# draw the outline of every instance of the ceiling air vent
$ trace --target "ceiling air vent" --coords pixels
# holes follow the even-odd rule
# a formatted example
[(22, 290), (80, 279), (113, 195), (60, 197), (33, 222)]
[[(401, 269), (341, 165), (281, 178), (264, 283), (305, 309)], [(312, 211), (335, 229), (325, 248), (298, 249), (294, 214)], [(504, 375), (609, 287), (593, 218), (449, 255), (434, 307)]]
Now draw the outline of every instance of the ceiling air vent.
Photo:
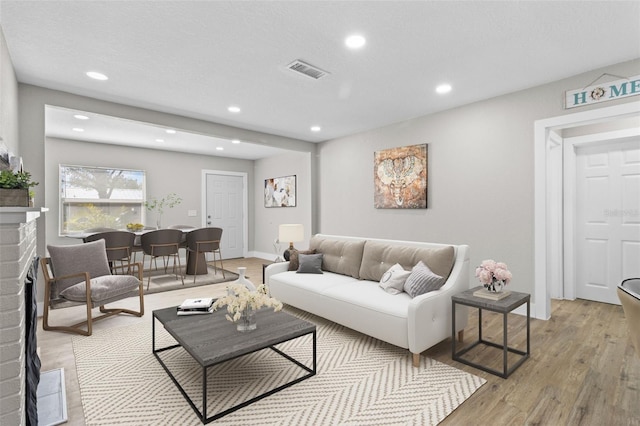
[(325, 76), (329, 73), (309, 64), (304, 62), (300, 60), (296, 60), (286, 67), (295, 72), (299, 73), (316, 80), (321, 78)]

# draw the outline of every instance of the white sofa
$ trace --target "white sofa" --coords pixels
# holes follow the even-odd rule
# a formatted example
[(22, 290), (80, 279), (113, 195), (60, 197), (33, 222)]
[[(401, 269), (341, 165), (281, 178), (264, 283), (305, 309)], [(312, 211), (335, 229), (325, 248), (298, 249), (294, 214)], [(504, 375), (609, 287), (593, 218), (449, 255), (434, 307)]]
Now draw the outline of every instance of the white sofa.
[[(265, 271), (265, 281), (268, 285), (272, 296), (287, 304), (325, 318), (381, 340), (409, 350), (413, 355), (413, 365), (419, 366), (421, 352), (452, 336), (452, 307), (451, 296), (469, 288), (469, 247), (465, 245), (451, 245), (326, 235), (318, 234), (311, 238), (309, 249), (323, 254), (322, 274), (304, 274), (289, 270), (289, 262), (270, 264)], [(406, 270), (410, 270), (421, 260), (435, 273), (446, 278), (445, 284), (439, 289), (412, 298), (405, 292), (395, 295), (388, 293), (379, 286), (380, 277), (395, 263), (399, 263)], [(467, 324), (468, 312), (465, 307), (456, 307), (456, 322), (458, 337), (462, 341), (463, 331)]]

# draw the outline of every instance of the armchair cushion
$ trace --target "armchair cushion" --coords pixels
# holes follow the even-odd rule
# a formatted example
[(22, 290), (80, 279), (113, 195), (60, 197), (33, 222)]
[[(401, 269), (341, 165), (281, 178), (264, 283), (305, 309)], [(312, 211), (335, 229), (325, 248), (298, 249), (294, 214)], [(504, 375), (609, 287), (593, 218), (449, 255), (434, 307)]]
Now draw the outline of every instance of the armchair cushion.
[[(51, 268), (55, 277), (60, 277), (84, 272), (88, 272), (91, 279), (111, 274), (107, 257), (105, 241), (102, 239), (96, 241), (82, 244), (59, 246), (47, 246), (48, 251), (51, 259)], [(80, 282), (84, 282), (84, 276), (75, 276), (75, 277), (59, 280), (52, 287), (51, 299), (57, 299), (62, 291)]]
[[(129, 275), (104, 275), (90, 280), (91, 294), (91, 301), (97, 304), (103, 301), (106, 301), (139, 289), (140, 282), (136, 277)], [(86, 301), (86, 283), (83, 281), (67, 288), (60, 292), (60, 296), (68, 300), (80, 302)]]

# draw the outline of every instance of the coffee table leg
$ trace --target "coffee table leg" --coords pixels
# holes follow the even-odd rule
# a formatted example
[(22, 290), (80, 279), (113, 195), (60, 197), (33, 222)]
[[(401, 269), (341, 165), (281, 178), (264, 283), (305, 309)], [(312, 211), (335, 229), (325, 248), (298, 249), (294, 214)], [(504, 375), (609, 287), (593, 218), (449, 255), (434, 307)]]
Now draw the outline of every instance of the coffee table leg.
[(204, 367), (202, 368), (203, 374), (203, 397), (202, 420), (204, 423), (207, 418), (207, 369), (208, 368)]

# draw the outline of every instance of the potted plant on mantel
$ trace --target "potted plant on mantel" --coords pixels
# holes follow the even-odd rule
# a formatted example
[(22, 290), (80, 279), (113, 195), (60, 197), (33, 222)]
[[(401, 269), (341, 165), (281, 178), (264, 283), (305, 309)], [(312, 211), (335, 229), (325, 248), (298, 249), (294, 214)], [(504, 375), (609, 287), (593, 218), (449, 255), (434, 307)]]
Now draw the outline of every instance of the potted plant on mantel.
[(4, 170), (0, 172), (0, 207), (29, 207), (31, 198), (29, 189), (39, 184), (31, 180), (31, 174), (28, 172), (20, 171), (14, 172), (10, 170)]

